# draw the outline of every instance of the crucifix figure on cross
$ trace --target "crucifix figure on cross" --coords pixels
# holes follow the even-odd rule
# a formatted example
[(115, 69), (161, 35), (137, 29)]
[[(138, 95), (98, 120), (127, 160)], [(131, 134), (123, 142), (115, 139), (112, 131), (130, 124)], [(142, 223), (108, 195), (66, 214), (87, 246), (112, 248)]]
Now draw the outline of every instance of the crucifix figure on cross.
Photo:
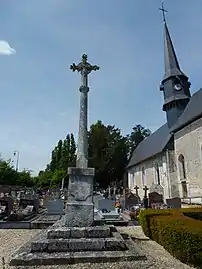
[(138, 191), (139, 187), (136, 185), (134, 188), (136, 192), (136, 196), (138, 196)]
[(164, 9), (164, 5), (162, 0), (161, 6), (162, 7), (158, 9), (161, 10), (163, 15), (163, 22), (166, 22), (165, 13), (169, 12), (168, 11)]
[(147, 191), (150, 189), (146, 186), (145, 185), (143, 189), (145, 192), (144, 197), (147, 197)]

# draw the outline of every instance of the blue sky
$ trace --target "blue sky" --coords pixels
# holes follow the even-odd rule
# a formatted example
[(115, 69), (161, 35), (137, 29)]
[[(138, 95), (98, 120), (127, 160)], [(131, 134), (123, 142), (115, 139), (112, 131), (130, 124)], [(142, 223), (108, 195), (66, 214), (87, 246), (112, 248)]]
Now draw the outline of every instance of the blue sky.
[[(164, 73), (163, 56), (163, 32), (162, 15), (158, 9), (160, 5), (160, 0), (145, 1), (139, 0), (40, 0), (0, 0), (0, 89), (1, 93), (0, 134), (0, 151), (5, 158), (13, 158), (13, 151), (17, 149), (20, 153), (19, 169), (28, 168), (36, 173), (45, 167), (49, 160), (51, 151), (59, 139), (63, 138), (70, 132), (77, 134), (79, 109), (79, 74), (70, 71), (69, 66), (74, 62), (79, 63), (82, 53), (88, 53), (90, 63), (100, 65), (100, 70), (90, 75), (89, 115), (89, 125), (99, 119), (106, 124), (114, 124), (121, 129), (124, 134), (130, 132), (133, 126), (139, 123), (153, 130), (157, 129), (165, 120), (165, 115), (162, 110), (163, 98), (162, 94), (159, 90), (159, 85)], [(168, 24), (182, 69), (191, 79), (193, 92), (202, 87), (202, 18), (201, 14), (202, 6), (202, 0), (165, 0), (165, 8), (169, 11), (167, 15)]]

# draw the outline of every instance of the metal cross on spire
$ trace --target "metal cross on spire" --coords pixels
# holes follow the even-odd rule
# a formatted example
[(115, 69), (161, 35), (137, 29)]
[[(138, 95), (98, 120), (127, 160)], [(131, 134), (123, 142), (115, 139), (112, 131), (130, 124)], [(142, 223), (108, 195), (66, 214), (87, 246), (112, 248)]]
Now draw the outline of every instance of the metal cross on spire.
[(161, 10), (163, 15), (163, 22), (166, 22), (165, 13), (169, 12), (168, 11), (164, 9), (164, 4), (162, 0), (161, 4), (161, 8), (158, 9)]

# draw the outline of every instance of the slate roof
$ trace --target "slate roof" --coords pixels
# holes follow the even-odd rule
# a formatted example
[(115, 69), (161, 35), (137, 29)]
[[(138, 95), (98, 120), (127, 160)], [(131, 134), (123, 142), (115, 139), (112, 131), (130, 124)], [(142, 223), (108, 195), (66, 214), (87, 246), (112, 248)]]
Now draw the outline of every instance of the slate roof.
[(142, 141), (134, 151), (127, 167), (128, 168), (129, 168), (142, 162), (150, 158), (163, 151), (166, 146), (170, 140), (172, 136), (172, 132), (173, 133), (189, 124), (195, 120), (201, 117), (202, 117), (202, 89), (200, 89), (200, 90), (194, 93), (191, 98), (187, 106), (182, 114), (174, 125), (171, 129), (169, 129), (167, 123), (162, 126), (153, 133), (148, 137)]
[(175, 132), (189, 124), (198, 118), (200, 118), (202, 115), (202, 89), (200, 89), (200, 90), (194, 93), (191, 98), (184, 111), (177, 121), (170, 130), (171, 132)]
[(148, 137), (143, 140), (137, 147), (134, 151), (127, 167), (128, 168), (129, 168), (140, 163), (149, 158), (163, 151), (163, 150), (168, 143), (172, 136), (168, 127), (167, 122)]
[(164, 56), (165, 70), (165, 74), (163, 80), (165, 80), (171, 77), (172, 76), (185, 76), (187, 77), (181, 70), (174, 48), (171, 38), (166, 21), (164, 24)]

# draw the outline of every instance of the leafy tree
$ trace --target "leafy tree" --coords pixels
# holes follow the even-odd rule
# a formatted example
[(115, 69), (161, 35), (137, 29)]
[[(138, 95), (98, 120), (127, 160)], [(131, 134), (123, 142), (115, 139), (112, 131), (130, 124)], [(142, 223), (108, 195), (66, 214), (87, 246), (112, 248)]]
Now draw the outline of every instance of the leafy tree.
[(62, 154), (63, 142), (62, 140), (59, 140), (56, 148), (56, 169), (59, 169), (60, 167)]
[(18, 179), (16, 183), (17, 183), (17, 185), (25, 186), (28, 187), (32, 187), (34, 184), (33, 178), (31, 176), (31, 171), (27, 170), (24, 169), (23, 171), (19, 172), (18, 173)]
[[(144, 138), (150, 135), (151, 131), (139, 124), (133, 127), (131, 134), (124, 136), (121, 133), (120, 129), (112, 125), (105, 125), (100, 121), (95, 122), (97, 123), (91, 125), (88, 134), (88, 151), (89, 167), (94, 167), (95, 171), (94, 186), (98, 185), (102, 188), (106, 188), (115, 183), (120, 186), (122, 185), (125, 168), (128, 163), (129, 158), (134, 150)], [(63, 177), (66, 185), (68, 182), (68, 177), (67, 173), (68, 167), (75, 166), (76, 164), (76, 145), (73, 133), (67, 135), (63, 141), (59, 140), (56, 147), (53, 149), (50, 162), (47, 166), (45, 171), (40, 171), (38, 177), (33, 180), (37, 186), (41, 186), (46, 187), (50, 186), (54, 187), (60, 185)]]
[(89, 148), (89, 166), (94, 167), (96, 172), (95, 177), (95, 183), (98, 183), (100, 187), (105, 188), (112, 182), (119, 182), (122, 178), (127, 161), (127, 155), (128, 151), (127, 147), (126, 138), (121, 135), (120, 129), (110, 125), (106, 126), (100, 121), (96, 121), (98, 122), (90, 126), (90, 130), (88, 134)]
[(57, 167), (57, 149), (56, 148), (52, 151), (51, 160), (51, 161), (49, 165), (47, 165), (47, 169), (45, 170), (49, 171), (49, 170), (53, 172)]
[(70, 139), (70, 135), (68, 134), (63, 142), (62, 151), (61, 157), (60, 164), (59, 168), (66, 171), (67, 167), (68, 167), (69, 159), (70, 152), (71, 148)]
[(53, 172), (49, 170), (44, 170), (46, 171), (40, 171), (38, 177), (35, 177), (34, 179), (34, 183), (36, 187), (50, 187), (51, 185), (53, 174)]
[(50, 187), (55, 187), (60, 185), (63, 177), (65, 180), (65, 185), (69, 184), (68, 183), (68, 177), (67, 173), (68, 167), (73, 166), (75, 166), (76, 158), (76, 146), (73, 134), (67, 134), (66, 138), (62, 141), (63, 140), (59, 140), (56, 147), (53, 150), (51, 156), (51, 160), (44, 171), (40, 171), (39, 175), (38, 176), (35, 180), (37, 186)]
[(70, 147), (69, 162), (69, 166), (75, 166), (76, 164), (76, 145), (74, 137), (74, 136), (71, 132), (70, 141)]
[(131, 134), (127, 136), (128, 140), (129, 156), (130, 158), (131, 156), (131, 155), (135, 149), (139, 144), (142, 141), (151, 134), (151, 131), (148, 129), (139, 124), (133, 127)]

